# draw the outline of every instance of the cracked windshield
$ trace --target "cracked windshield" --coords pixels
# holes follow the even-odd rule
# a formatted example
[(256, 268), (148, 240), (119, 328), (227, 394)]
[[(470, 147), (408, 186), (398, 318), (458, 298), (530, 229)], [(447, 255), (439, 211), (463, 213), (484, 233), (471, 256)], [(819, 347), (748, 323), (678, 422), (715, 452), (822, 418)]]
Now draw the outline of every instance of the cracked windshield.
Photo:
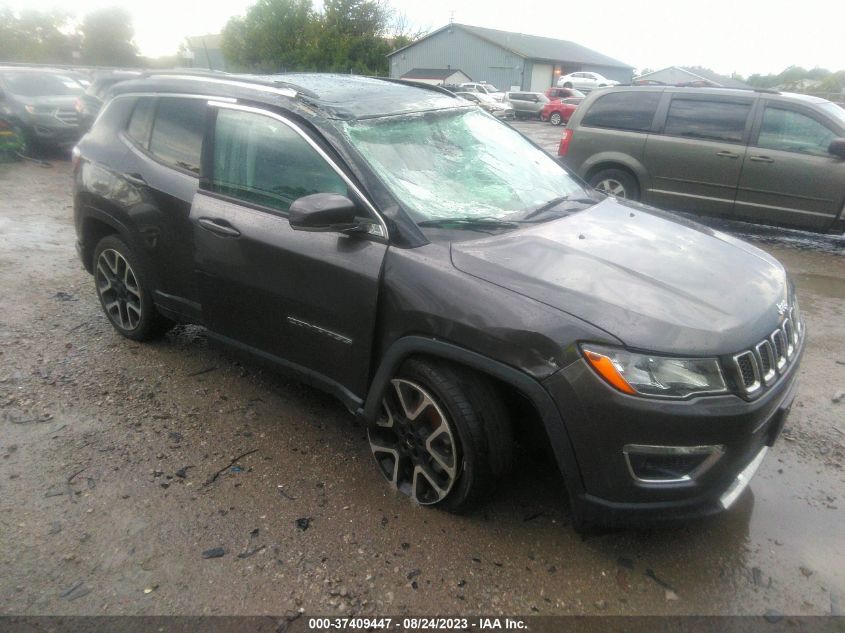
[(341, 124), (348, 137), (416, 221), (458, 218), (515, 218), (552, 200), (581, 191), (580, 186), (551, 158), (510, 128), (486, 114), (475, 110), (456, 109), (401, 117), (389, 117)]

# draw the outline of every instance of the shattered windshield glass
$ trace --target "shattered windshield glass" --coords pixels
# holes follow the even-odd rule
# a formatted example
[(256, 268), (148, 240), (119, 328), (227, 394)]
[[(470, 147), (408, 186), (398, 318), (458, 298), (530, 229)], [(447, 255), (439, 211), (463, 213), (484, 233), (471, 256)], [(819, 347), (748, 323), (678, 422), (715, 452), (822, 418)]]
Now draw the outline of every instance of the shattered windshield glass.
[(518, 133), (477, 108), (433, 111), (417, 114), (356, 121), (340, 122), (342, 130), (415, 221), (456, 218), (497, 218), (516, 217), (550, 201), (582, 192), (582, 188), (549, 156), (532, 145)]

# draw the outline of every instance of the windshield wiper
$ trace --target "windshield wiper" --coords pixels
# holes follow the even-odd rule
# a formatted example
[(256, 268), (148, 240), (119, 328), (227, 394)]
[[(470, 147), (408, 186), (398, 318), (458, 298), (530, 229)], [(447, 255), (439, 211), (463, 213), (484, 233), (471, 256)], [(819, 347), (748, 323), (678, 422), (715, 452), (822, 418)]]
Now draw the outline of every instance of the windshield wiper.
[(565, 202), (576, 204), (586, 204), (590, 205), (597, 204), (597, 200), (588, 197), (572, 198), (568, 196), (559, 196), (533, 209), (520, 219), (523, 221), (527, 221), (543, 213), (552, 209)]
[(474, 217), (469, 216), (465, 217), (445, 218), (434, 219), (417, 222), (417, 225), (421, 227), (454, 228), (516, 228), (520, 225), (521, 221), (517, 220), (505, 220), (493, 217)]

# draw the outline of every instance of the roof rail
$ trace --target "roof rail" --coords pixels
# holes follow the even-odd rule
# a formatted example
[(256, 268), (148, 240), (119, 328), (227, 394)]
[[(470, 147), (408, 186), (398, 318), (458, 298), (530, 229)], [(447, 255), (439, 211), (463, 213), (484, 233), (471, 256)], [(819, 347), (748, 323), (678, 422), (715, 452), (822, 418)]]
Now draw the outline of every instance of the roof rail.
[(422, 82), (407, 79), (382, 77), (370, 77), (393, 83), (406, 85), (431, 90), (448, 96), (455, 97), (454, 93), (443, 87)]
[(271, 75), (232, 74), (227, 72), (201, 69), (186, 69), (187, 72), (177, 70), (151, 71), (143, 74), (140, 78), (163, 77), (181, 78), (189, 80), (238, 85), (251, 87), (257, 90), (271, 91), (284, 96), (292, 97), (302, 95), (314, 98), (318, 98), (317, 94), (310, 90), (289, 82), (278, 79)]

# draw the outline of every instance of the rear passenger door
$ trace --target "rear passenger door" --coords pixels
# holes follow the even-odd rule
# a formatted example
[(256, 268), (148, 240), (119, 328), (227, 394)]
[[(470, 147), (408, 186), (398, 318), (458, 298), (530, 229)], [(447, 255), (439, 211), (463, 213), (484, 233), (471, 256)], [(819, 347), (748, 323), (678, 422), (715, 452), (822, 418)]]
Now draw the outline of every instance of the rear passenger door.
[(705, 214), (730, 215), (733, 210), (739, 178), (746, 152), (746, 144), (750, 133), (755, 97), (666, 93), (666, 101), (662, 105), (666, 115), (660, 117), (664, 123), (647, 139), (643, 161), (652, 181), (644, 200), (662, 208), (682, 210)]
[(845, 200), (845, 161), (828, 153), (827, 149), (831, 141), (845, 133), (834, 129), (833, 124), (809, 109), (799, 105), (766, 99), (759, 115), (741, 176), (736, 204), (737, 215), (756, 221), (770, 222), (823, 231), (837, 218)]
[(127, 185), (123, 198), (127, 207), (127, 213), (143, 241), (143, 249), (149, 253), (148, 261), (154, 266), (157, 279), (155, 302), (161, 306), (191, 318), (198, 317), (196, 292), (193, 275), (193, 253), (189, 220), (191, 202), (198, 187), (201, 150), (206, 123), (207, 98), (175, 97), (163, 95), (138, 98), (123, 137), (130, 149), (122, 172)]
[(205, 151), (203, 181), (191, 210), (198, 282), (204, 319), (209, 329), (229, 343), (310, 376), (348, 402), (349, 391), (361, 397), (366, 389), (382, 262), (387, 249), (386, 236), (295, 231), (288, 222), (288, 209), (297, 198), (314, 193), (341, 193), (361, 205), (361, 216), (376, 215), (357, 187), (329, 157), (327, 149), (290, 119), (271, 112), (223, 104), (212, 107), (211, 132)]

